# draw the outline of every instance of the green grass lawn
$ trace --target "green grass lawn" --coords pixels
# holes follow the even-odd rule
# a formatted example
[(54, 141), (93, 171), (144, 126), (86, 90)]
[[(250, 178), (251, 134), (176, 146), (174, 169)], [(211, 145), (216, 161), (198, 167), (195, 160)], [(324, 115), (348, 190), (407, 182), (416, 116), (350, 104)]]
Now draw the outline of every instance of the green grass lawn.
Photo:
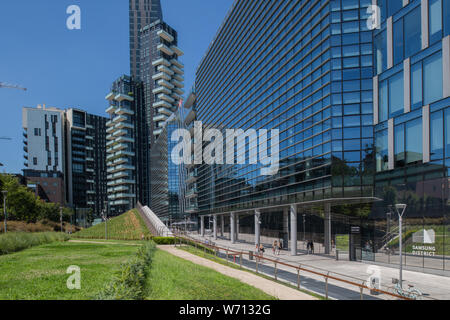
[[(114, 273), (120, 269), (120, 265), (132, 258), (139, 248), (138, 246), (122, 245), (63, 243), (52, 243), (12, 254), (0, 256), (0, 300), (77, 300), (92, 299), (112, 278)], [(78, 265), (81, 269), (81, 290), (68, 290), (66, 283), (70, 275), (65, 272), (70, 265)]]
[[(137, 210), (134, 209), (122, 215), (109, 220), (107, 225), (108, 235), (108, 239), (119, 240), (141, 240), (143, 234), (147, 240), (151, 235)], [(86, 239), (105, 239), (105, 224), (102, 223), (92, 227), (73, 234), (73, 238)]]
[(148, 300), (274, 300), (275, 298), (266, 294), (260, 290), (229, 277), (223, 275), (213, 270), (190, 262), (174, 256), (157, 249), (148, 280), (149, 293)]

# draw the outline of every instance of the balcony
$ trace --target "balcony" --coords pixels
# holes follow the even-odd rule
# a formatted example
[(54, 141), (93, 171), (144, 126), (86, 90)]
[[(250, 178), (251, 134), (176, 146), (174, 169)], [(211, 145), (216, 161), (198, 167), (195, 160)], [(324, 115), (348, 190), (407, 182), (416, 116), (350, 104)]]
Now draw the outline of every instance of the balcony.
[(177, 81), (183, 82), (184, 81), (184, 77), (180, 75), (176, 74), (175, 76), (174, 74), (174, 79), (179, 80)]
[(170, 90), (165, 87), (161, 87), (163, 86), (159, 87), (158, 87), (151, 92), (154, 94), (158, 94), (163, 93), (169, 95), (172, 93), (171, 90)]
[(113, 127), (108, 127), (106, 131), (107, 134), (110, 134), (114, 132), (115, 128)]
[(132, 198), (135, 198), (136, 196), (135, 194), (127, 193), (118, 193), (120, 194), (116, 194), (116, 199)]
[(157, 129), (159, 130), (156, 130), (153, 132), (154, 136), (158, 136), (162, 133), (162, 129)]
[(184, 69), (184, 64), (179, 61), (176, 59), (171, 59), (170, 62), (174, 65), (182, 69)]
[(163, 72), (159, 72), (161, 73), (158, 73), (152, 76), (152, 79), (156, 81), (159, 80), (163, 80), (170, 81), (171, 79), (171, 77), (167, 74)]
[(106, 127), (108, 127), (108, 128), (113, 126), (114, 124), (112, 120), (106, 122)]
[(164, 30), (159, 30), (157, 33), (157, 35), (169, 42), (173, 42), (174, 41), (174, 37)]
[(173, 44), (170, 48), (174, 53), (175, 51), (175, 55), (176, 53), (178, 57), (180, 57), (184, 55), (184, 52), (178, 47), (174, 45)]
[(161, 107), (170, 108), (168, 109), (172, 108), (172, 105), (165, 101), (159, 101), (153, 104), (154, 109), (155, 108)]
[(129, 192), (130, 188), (127, 186), (119, 186), (121, 187), (112, 188), (111, 191), (111, 192), (115, 193), (120, 192), (124, 193), (122, 192)]
[(184, 88), (184, 84), (177, 80), (176, 79), (172, 79), (171, 82), (173, 85), (179, 88)]
[(157, 116), (156, 115), (153, 119), (154, 122), (165, 121), (169, 118), (169, 117), (163, 114)]
[(135, 140), (129, 137), (122, 136), (120, 137), (116, 140), (116, 142), (121, 143), (133, 143), (134, 141)]
[(127, 121), (127, 117), (126, 117), (122, 115), (115, 117), (113, 120), (114, 123)]
[(135, 152), (126, 151), (122, 150), (121, 150), (114, 155), (117, 156), (117, 158), (124, 157), (133, 157), (135, 156)]
[(174, 91), (176, 93), (180, 95), (182, 95), (186, 92), (185, 91), (179, 88), (175, 88)]
[(165, 66), (161, 65), (162, 66), (158, 66), (158, 71), (163, 72), (169, 75), (169, 76), (173, 76), (175, 74), (172, 70)]
[(106, 139), (111, 141), (115, 139), (113, 135), (111, 134), (110, 134), (106, 136)]
[(198, 211), (198, 206), (196, 205), (189, 205), (191, 206), (187, 206), (185, 209), (185, 212), (190, 214), (194, 213)]
[(167, 95), (163, 94), (159, 94), (158, 97), (158, 99), (163, 100), (164, 100), (169, 103), (172, 104), (175, 102), (175, 99), (174, 99)]
[(119, 102), (125, 101), (126, 99), (126, 101), (133, 102), (134, 100), (134, 98), (128, 95), (123, 94), (119, 94), (115, 96), (115, 100)]
[(122, 115), (126, 114), (132, 116), (134, 116), (135, 112), (129, 109), (125, 108), (120, 107), (122, 108), (117, 109), (116, 114)]
[(175, 73), (182, 75), (184, 75), (184, 70), (183, 70), (175, 65), (172, 65), (171, 68)]
[(112, 92), (108, 94), (105, 98), (106, 100), (113, 101), (115, 98), (116, 94)]
[(114, 151), (120, 151), (128, 148), (128, 145), (127, 145), (123, 143), (120, 143), (116, 145), (113, 148)]
[(163, 52), (168, 55), (170, 56), (174, 55), (174, 51), (168, 47), (164, 44), (161, 44), (157, 46), (157, 49), (162, 52)]
[(182, 97), (182, 96), (174, 92), (170, 95), (177, 101), (184, 99)]
[(119, 130), (115, 132), (114, 132), (113, 136), (116, 137), (126, 135), (128, 134), (128, 131), (126, 130), (120, 129), (122, 130)]
[(107, 110), (106, 108), (106, 113), (110, 114), (114, 114), (117, 108), (117, 106), (113, 106), (111, 105)]
[(160, 80), (156, 83), (160, 86), (163, 86), (169, 89), (170, 90), (174, 89), (175, 87), (174, 85), (165, 80)]
[(118, 180), (108, 182), (108, 186), (112, 186), (125, 185), (134, 184), (135, 182), (134, 180), (126, 179), (116, 179)]
[(132, 124), (128, 122), (119, 122), (119, 123), (115, 125), (115, 129), (134, 129), (134, 128), (133, 124)]
[(94, 158), (88, 157), (86, 157), (86, 161), (90, 162), (94, 162), (95, 161)]
[(156, 111), (160, 114), (163, 114), (169, 117), (174, 113), (169, 109), (165, 108), (160, 108)]
[(169, 61), (163, 58), (160, 58), (160, 59), (153, 61), (152, 64), (153, 66), (164, 65), (167, 67), (168, 67), (172, 64)]

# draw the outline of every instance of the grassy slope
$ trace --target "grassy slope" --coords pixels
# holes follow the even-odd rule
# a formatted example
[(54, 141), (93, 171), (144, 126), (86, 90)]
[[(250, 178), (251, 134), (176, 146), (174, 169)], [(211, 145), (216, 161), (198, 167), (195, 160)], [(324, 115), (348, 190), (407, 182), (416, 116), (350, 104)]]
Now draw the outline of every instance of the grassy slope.
[[(119, 240), (141, 240), (142, 233), (148, 240), (150, 234), (137, 210), (134, 209), (120, 216), (114, 218), (108, 221), (107, 230), (108, 228), (108, 239)], [(73, 238), (88, 239), (105, 239), (105, 227), (104, 223), (102, 223), (92, 227), (73, 234)]]
[[(0, 256), (0, 300), (10, 300), (14, 299), (25, 300), (70, 300), (91, 299), (112, 279), (113, 273), (119, 270), (120, 264), (129, 260), (138, 250), (139, 246), (119, 245), (104, 245), (69, 243), (54, 243), (30, 249), (10, 255)], [(78, 265), (81, 269), (81, 290), (67, 290), (66, 282), (69, 276), (66, 271), (70, 265)]]
[(148, 281), (150, 290), (148, 300), (273, 300), (274, 298), (255, 288), (232, 278), (227, 277), (211, 269), (200, 266), (171, 255), (163, 251), (158, 250), (155, 255), (152, 267)]

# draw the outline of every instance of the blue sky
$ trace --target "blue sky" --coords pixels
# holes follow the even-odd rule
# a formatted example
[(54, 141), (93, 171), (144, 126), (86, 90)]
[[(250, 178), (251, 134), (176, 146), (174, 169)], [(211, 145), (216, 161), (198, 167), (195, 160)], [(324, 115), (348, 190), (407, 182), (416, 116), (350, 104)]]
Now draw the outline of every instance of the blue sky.
[[(123, 74), (129, 74), (129, 35), (128, 0), (17, 0), (13, 1), (0, 1), (0, 82), (19, 84), (27, 88), (27, 92), (8, 89), (0, 89), (0, 136), (12, 137), (12, 141), (0, 140), (0, 162), (5, 165), (0, 170), (19, 174), (23, 168), (22, 106), (35, 107), (39, 104), (61, 108), (78, 107), (95, 114), (103, 115), (107, 104), (104, 99), (113, 80)], [(164, 20), (179, 32), (179, 46), (186, 54), (180, 59), (185, 65), (186, 90), (188, 93), (195, 79), (195, 70), (232, 4), (234, 0), (162, 0)], [(66, 27), (67, 7), (73, 4), (79, 5), (82, 11), (82, 29), (69, 31)]]

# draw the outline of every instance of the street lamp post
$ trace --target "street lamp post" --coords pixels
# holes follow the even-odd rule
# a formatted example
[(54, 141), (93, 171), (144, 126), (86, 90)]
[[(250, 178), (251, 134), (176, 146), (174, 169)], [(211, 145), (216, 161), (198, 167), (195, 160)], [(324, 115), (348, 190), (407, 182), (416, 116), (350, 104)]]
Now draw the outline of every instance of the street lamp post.
[(108, 203), (106, 200), (104, 203), (104, 212), (105, 228), (105, 240), (108, 240), (107, 233), (107, 225), (108, 209)]
[(60, 210), (60, 219), (61, 231), (63, 234), (63, 208), (61, 205)]
[(401, 289), (402, 287), (403, 277), (402, 275), (403, 265), (402, 261), (403, 257), (402, 249), (403, 251), (402, 244), (402, 222), (403, 216), (406, 210), (407, 206), (406, 204), (398, 204), (395, 206), (397, 212), (399, 216), (399, 241), (400, 261), (400, 280), (399, 278), (400, 284)]
[(7, 218), (6, 201), (6, 197), (8, 192), (7, 190), (3, 190), (2, 192), (3, 196), (3, 200), (4, 218), (4, 229), (5, 235), (7, 232)]

